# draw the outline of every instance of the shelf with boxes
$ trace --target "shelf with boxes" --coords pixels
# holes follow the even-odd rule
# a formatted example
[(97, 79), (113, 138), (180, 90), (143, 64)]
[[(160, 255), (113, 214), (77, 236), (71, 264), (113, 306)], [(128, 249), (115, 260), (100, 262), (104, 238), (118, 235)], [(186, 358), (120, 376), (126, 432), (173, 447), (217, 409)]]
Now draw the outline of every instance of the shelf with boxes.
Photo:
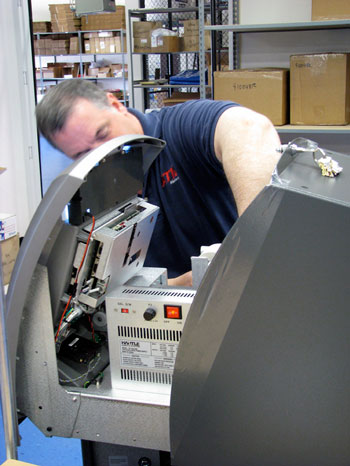
[[(280, 133), (309, 134), (334, 134), (346, 136), (350, 134), (349, 73), (349, 62), (348, 43), (350, 32), (350, 2), (335, 1), (332, 5), (325, 0), (312, 0), (312, 10), (311, 21), (253, 24), (204, 25), (204, 11), (199, 9), (199, 18), (205, 32), (228, 31), (236, 36), (247, 65), (241, 68), (237, 65), (235, 70), (221, 71), (213, 71), (213, 80), (212, 93), (214, 99), (227, 99), (239, 102), (269, 116)], [(270, 65), (277, 61), (270, 57), (278, 53), (279, 60), (283, 62), (283, 67), (279, 69)], [(259, 63), (258, 67), (249, 65), (259, 54), (265, 58), (254, 60)], [(201, 73), (201, 83), (200, 92), (203, 93), (203, 76)], [(269, 62), (270, 69), (259, 64)], [(201, 47), (200, 56), (204, 56), (205, 50)], [(200, 73), (204, 66), (200, 59)], [(246, 37), (245, 48), (241, 45)], [(247, 53), (253, 54), (248, 59)]]
[(128, 102), (127, 76), (128, 68), (126, 34), (125, 6), (116, 6), (116, 13), (95, 14), (77, 17), (70, 4), (49, 4), (51, 22), (33, 22), (35, 60), (37, 84), (39, 91), (44, 92), (47, 87), (64, 79), (77, 78), (87, 79), (97, 81), (102, 88), (114, 91), (122, 101)]
[[(184, 94), (191, 94), (193, 98), (198, 98), (199, 76), (193, 78), (198, 70), (199, 33), (197, 15), (198, 7), (175, 8), (134, 9), (128, 11), (130, 28), (129, 47), (132, 56), (139, 55), (143, 61), (142, 75), (137, 76), (131, 63), (130, 66), (131, 82), (130, 99), (134, 103), (134, 89), (143, 89), (144, 103), (145, 108), (157, 108), (168, 102), (174, 91), (182, 89)], [(187, 82), (184, 78), (180, 84), (174, 81), (186, 71), (192, 72), (192, 79)], [(206, 37), (206, 46), (209, 50), (210, 39), (209, 32)], [(189, 97), (184, 95), (184, 101)]]
[(122, 92), (121, 99), (127, 101), (127, 56), (126, 31), (121, 29), (106, 31), (78, 31), (61, 33), (49, 32), (35, 33), (34, 47), (37, 84), (40, 87), (46, 87), (50, 82), (54, 84), (64, 79), (75, 78), (81, 78), (101, 81), (108, 80), (120, 81), (119, 86)]
[[(316, 133), (340, 134), (345, 135), (350, 134), (350, 110), (347, 102), (349, 93), (348, 87), (350, 80), (348, 63), (350, 58), (349, 53), (317, 53), (293, 54), (293, 45), (291, 45), (290, 64), (289, 69), (239, 69), (228, 71), (214, 71), (212, 92), (216, 100), (228, 99), (235, 101), (267, 115), (273, 121), (279, 133), (318, 134)], [(304, 22), (265, 24), (204, 25), (204, 31), (231, 31), (236, 34), (249, 33), (266, 33), (283, 32), (316, 31), (350, 29), (350, 19), (329, 19)], [(203, 54), (204, 50), (199, 51)]]

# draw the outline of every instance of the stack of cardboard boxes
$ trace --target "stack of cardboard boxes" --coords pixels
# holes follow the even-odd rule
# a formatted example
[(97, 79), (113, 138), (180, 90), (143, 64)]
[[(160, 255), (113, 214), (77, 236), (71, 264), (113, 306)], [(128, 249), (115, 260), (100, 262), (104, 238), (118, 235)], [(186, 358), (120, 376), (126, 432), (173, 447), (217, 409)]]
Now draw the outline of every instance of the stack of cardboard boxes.
[(80, 30), (81, 24), (81, 19), (76, 17), (69, 4), (50, 4), (49, 8), (51, 19), (52, 32), (68, 32), (78, 30)]
[(52, 36), (49, 38), (45, 37), (35, 40), (34, 41), (34, 49), (35, 55), (39, 55), (43, 56), (48, 55), (59, 55), (68, 54), (70, 51), (70, 40), (65, 38), (66, 39), (53, 39)]
[(122, 36), (111, 31), (105, 31), (103, 32), (94, 32), (84, 33), (84, 49), (85, 53), (99, 54), (99, 53), (103, 54), (116, 53), (123, 53), (127, 52), (126, 34), (123, 34)]
[[(158, 21), (142, 21), (133, 23), (133, 37), (134, 47), (133, 51), (136, 53), (166, 53), (186, 51), (199, 51), (199, 37), (198, 20), (192, 19), (194, 20), (183, 20), (184, 36), (179, 36), (178, 31), (173, 31), (162, 27), (162, 23)], [(210, 50), (210, 32), (205, 30), (205, 49)]]
[(19, 236), (17, 230), (16, 216), (12, 214), (0, 213), (0, 238), (1, 256), (3, 277), (3, 285), (9, 284), (12, 272), (16, 259), (19, 249)]
[[(85, 70), (85, 75), (87, 76), (100, 78), (117, 77), (122, 77), (123, 75), (123, 65), (119, 64), (108, 64), (110, 65), (102, 66), (87, 66)], [(124, 64), (124, 75), (126, 78), (127, 74), (127, 65)]]
[[(184, 35), (182, 39), (183, 44), (182, 45), (182, 51), (199, 51), (199, 23), (197, 19), (192, 19), (183, 21), (184, 31)], [(211, 46), (210, 39), (210, 31), (205, 31), (204, 35), (205, 41), (205, 50), (209, 50)]]
[(214, 100), (231, 100), (268, 116), (274, 125), (283, 125), (288, 123), (296, 125), (345, 125), (350, 124), (350, 54), (344, 53), (327, 53), (319, 54), (294, 55), (290, 57), (290, 70), (282, 69), (260, 69), (225, 71), (214, 72)]
[[(290, 59), (290, 70), (272, 69), (239, 70), (214, 73), (214, 99), (219, 100), (232, 100), (268, 116), (275, 125), (283, 125), (287, 123), (295, 125), (345, 125), (350, 124), (350, 53), (318, 53), (316, 54), (292, 55)], [(342, 0), (335, 0), (331, 2), (324, 0), (312, 0), (312, 20), (318, 21), (327, 20), (350, 19), (350, 2)]]
[(51, 32), (51, 22), (47, 21), (34, 21), (33, 24), (33, 32), (36, 33), (40, 33)]
[(134, 53), (150, 53), (152, 50), (152, 31), (162, 28), (162, 23), (159, 21), (142, 21), (138, 22), (133, 22), (133, 33)]
[(83, 16), (81, 22), (81, 26), (82, 30), (90, 31), (91, 30), (101, 30), (122, 29), (126, 29), (125, 10), (125, 6), (116, 6), (116, 12), (112, 13), (98, 14)]

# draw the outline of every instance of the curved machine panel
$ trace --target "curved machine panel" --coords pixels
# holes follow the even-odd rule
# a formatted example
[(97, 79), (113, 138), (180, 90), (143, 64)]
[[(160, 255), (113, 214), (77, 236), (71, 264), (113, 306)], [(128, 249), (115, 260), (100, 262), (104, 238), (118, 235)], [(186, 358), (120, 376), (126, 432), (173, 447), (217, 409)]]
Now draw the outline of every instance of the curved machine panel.
[(293, 157), (290, 153), (283, 156), (279, 165), (282, 169), (242, 216), (226, 238), (211, 264), (196, 295), (185, 327), (176, 362), (171, 400), (170, 427), (172, 466), (184, 466), (198, 464), (202, 466), (344, 466), (350, 463), (350, 338), (349, 286), (350, 268), (350, 162), (347, 156), (336, 154), (335, 158), (345, 169), (335, 178), (324, 178), (309, 152), (303, 152)]
[[(119, 445), (169, 451), (169, 394), (174, 361), (183, 323), (195, 292), (188, 293), (180, 303), (166, 289), (166, 269), (146, 269), (143, 264), (159, 209), (139, 197), (145, 173), (164, 146), (164, 142), (150, 137), (134, 135), (113, 139), (76, 161), (57, 177), (48, 189), (33, 218), (21, 246), (7, 295), (6, 319), (9, 347), (9, 357), (17, 398), (17, 410), (29, 418), (44, 434), (85, 439)], [(183, 309), (183, 320), (165, 319), (160, 310), (175, 304)], [(150, 322), (143, 316), (148, 306), (154, 306), (156, 316)], [(141, 294), (162, 296), (156, 302), (149, 296), (146, 303), (139, 298)], [(167, 365), (163, 364), (165, 359), (160, 347), (167, 349)], [(117, 378), (121, 371), (127, 374), (128, 380)], [(110, 347), (115, 349), (116, 354), (109, 358)], [(145, 359), (140, 364), (140, 353)], [(144, 348), (150, 349), (146, 357)]]

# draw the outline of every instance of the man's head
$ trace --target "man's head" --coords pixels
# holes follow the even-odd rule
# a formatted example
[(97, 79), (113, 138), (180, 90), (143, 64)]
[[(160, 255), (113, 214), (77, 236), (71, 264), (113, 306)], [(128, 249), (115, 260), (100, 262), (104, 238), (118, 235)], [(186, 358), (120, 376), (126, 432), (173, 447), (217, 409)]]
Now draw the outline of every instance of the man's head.
[(40, 133), (54, 146), (62, 151), (70, 158), (76, 158), (93, 149), (112, 138), (129, 134), (144, 134), (139, 120), (126, 109), (122, 103), (110, 93), (105, 92), (92, 83), (81, 79), (71, 79), (51, 88), (38, 105), (36, 111), (37, 122)]

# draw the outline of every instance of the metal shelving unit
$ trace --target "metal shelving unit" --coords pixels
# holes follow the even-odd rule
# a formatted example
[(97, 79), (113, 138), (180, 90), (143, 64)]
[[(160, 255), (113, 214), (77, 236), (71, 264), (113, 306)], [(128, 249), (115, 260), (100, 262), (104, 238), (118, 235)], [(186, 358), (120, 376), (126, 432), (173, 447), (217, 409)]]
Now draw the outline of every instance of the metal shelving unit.
[[(204, 8), (199, 7), (200, 49), (199, 53), (200, 57), (200, 93), (201, 97), (205, 97), (204, 75), (205, 71), (204, 58), (205, 54), (204, 47), (204, 32), (207, 31), (214, 33), (218, 31), (228, 31), (234, 34), (251, 33), (257, 33), (293, 31), (310, 31), (336, 29), (350, 29), (350, 20), (317, 21), (285, 23), (265, 24), (239, 24), (217, 25), (204, 25)], [(340, 126), (310, 126), (287, 125), (275, 127), (280, 134), (289, 133), (294, 134), (296, 133), (305, 135), (316, 134), (333, 134), (350, 135), (350, 125)]]
[[(171, 95), (173, 90), (178, 89), (183, 89), (187, 91), (194, 88), (198, 91), (199, 85), (177, 85), (165, 83), (157, 84), (154, 74), (156, 68), (160, 69), (160, 78), (168, 79), (171, 76), (187, 69), (198, 69), (198, 52), (194, 51), (158, 52), (145, 53), (133, 52), (132, 23), (132, 18), (136, 18), (140, 20), (155, 21), (161, 21), (165, 24), (167, 28), (171, 29), (173, 25), (177, 25), (181, 20), (194, 19), (198, 18), (198, 6), (180, 7), (166, 7), (158, 6), (154, 8), (143, 8), (128, 10), (129, 32), (129, 69), (131, 78), (129, 82), (130, 100), (130, 105), (134, 107), (135, 99), (134, 89), (144, 89), (143, 98), (145, 108), (156, 108), (162, 105), (163, 99)], [(135, 80), (135, 74), (132, 57), (137, 55), (142, 57), (143, 79), (145, 82), (155, 80), (154, 84), (140, 84), (140, 79)], [(172, 4), (171, 0), (168, 1), (168, 6)]]
[[(32, 34), (40, 41), (41, 36), (64, 35), (70, 36), (75, 35), (78, 37), (79, 53), (73, 54), (35, 55), (39, 62), (40, 78), (37, 79), (37, 82), (41, 88), (45, 88), (45, 84), (52, 83), (56, 84), (56, 83), (64, 80), (67, 78), (44, 78), (42, 70), (42, 59), (52, 57), (54, 63), (63, 63), (67, 61), (67, 57), (69, 57), (68, 63), (79, 63), (79, 74), (78, 78), (99, 82), (122, 80), (122, 89), (123, 97), (122, 102), (127, 103), (128, 101), (128, 93), (126, 84), (127, 80), (125, 71), (126, 59), (126, 51), (124, 51), (124, 41), (126, 38), (126, 31), (123, 29), (111, 29), (107, 31), (86, 30), (82, 31), (62, 32), (39, 32)], [(120, 34), (121, 42), (121, 52), (113, 53), (83, 53), (83, 42), (85, 33), (95, 33), (97, 32), (114, 32)], [(93, 62), (106, 57), (115, 57), (117, 56), (121, 56), (122, 77), (104, 77), (84, 76), (84, 64)], [(56, 61), (58, 57), (60, 57), (60, 61)]]

